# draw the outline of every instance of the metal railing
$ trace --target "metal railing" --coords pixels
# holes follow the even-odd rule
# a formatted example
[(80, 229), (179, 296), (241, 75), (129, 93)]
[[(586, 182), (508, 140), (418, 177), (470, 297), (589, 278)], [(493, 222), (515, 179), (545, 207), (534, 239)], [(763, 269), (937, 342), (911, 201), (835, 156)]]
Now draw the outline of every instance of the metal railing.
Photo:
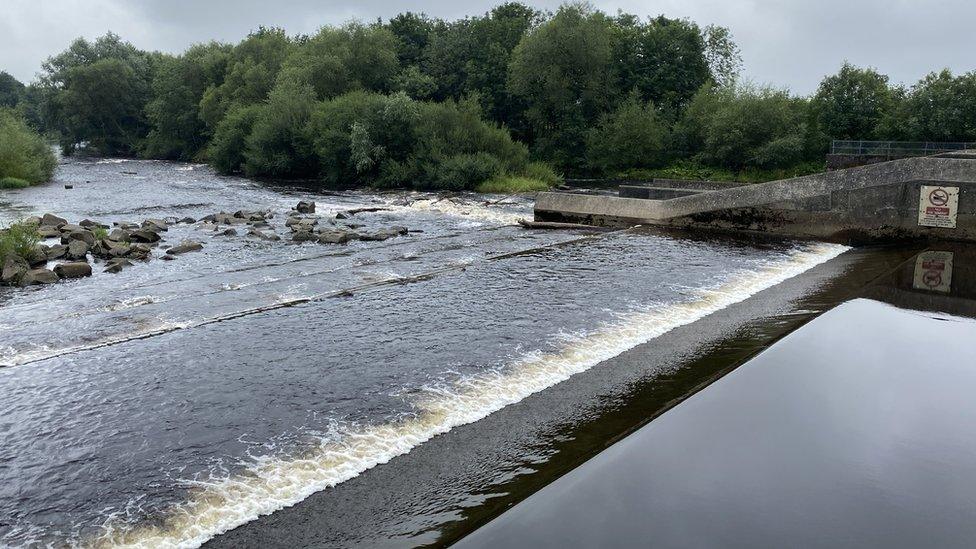
[(900, 157), (925, 156), (948, 152), (968, 150), (976, 150), (976, 142), (923, 142), (889, 141), (845, 140), (832, 140), (830, 154), (884, 156), (893, 158)]

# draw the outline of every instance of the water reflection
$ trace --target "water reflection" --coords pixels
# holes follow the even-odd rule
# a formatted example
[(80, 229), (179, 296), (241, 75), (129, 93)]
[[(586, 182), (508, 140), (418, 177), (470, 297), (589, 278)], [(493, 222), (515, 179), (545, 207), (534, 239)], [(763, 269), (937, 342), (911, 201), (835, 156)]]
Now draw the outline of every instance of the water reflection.
[(699, 393), (516, 506), (458, 544), (463, 547), (714, 547), (915, 547), (923, 545), (971, 548), (976, 530), (976, 443), (968, 429), (976, 418), (972, 389), (976, 382), (972, 358), (976, 353), (974, 248), (954, 244), (921, 252), (861, 289), (859, 298), (849, 300), (804, 326)]

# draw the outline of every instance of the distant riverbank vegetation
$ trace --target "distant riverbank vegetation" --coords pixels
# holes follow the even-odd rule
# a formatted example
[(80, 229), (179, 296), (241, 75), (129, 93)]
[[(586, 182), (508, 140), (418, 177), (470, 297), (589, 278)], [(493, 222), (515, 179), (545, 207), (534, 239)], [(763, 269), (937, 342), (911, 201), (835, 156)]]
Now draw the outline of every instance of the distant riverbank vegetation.
[(831, 138), (976, 141), (976, 72), (956, 77), (947, 71), (932, 74), (910, 87), (894, 86), (879, 72), (845, 64), (809, 98), (740, 80), (740, 55), (728, 29), (663, 16), (646, 19), (627, 14), (608, 15), (585, 4), (566, 4), (551, 14), (517, 3), (505, 3), (484, 14), (450, 22), (408, 12), (386, 21), (327, 26), (313, 35), (288, 36), (282, 29), (260, 28), (236, 44), (200, 43), (177, 55), (142, 51), (112, 33), (92, 41), (79, 39), (44, 63), (38, 81), (18, 89), (0, 75), (0, 103), (15, 106), (31, 126), (58, 138), (63, 152), (210, 162), (218, 171), (258, 177), (321, 180), (324, 184), (457, 190), (515, 191), (545, 189), (563, 176), (712, 178), (749, 182), (819, 171)]
[(55, 154), (51, 147), (38, 133), (27, 125), (20, 114), (8, 107), (0, 107), (0, 189), (22, 188), (49, 180), (53, 174), (56, 164)]

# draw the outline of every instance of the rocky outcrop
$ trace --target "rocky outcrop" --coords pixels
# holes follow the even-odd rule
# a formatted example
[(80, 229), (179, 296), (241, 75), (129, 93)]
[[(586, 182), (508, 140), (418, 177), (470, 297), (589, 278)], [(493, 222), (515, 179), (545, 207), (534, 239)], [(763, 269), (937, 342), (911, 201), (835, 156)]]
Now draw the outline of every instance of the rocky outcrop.
[(158, 242), (161, 238), (157, 232), (144, 228), (131, 232), (128, 239), (133, 242), (146, 243), (153, 243)]
[(50, 213), (45, 213), (40, 219), (39, 226), (49, 226), (57, 228), (68, 223), (66, 219), (62, 218)]
[(309, 201), (301, 201), (296, 205), (295, 210), (299, 213), (306, 214), (315, 213), (316, 206), (315, 202)]
[(0, 271), (0, 283), (11, 285), (18, 284), (26, 273), (30, 270), (30, 267), (24, 259), (17, 256), (12, 256), (7, 258), (2, 266), (2, 271)]
[(317, 242), (324, 244), (344, 244), (359, 237), (356, 233), (339, 229), (327, 229), (319, 232)]
[(67, 279), (87, 277), (92, 275), (92, 267), (86, 262), (69, 262), (55, 266), (54, 272), (60, 279)]
[(70, 240), (67, 246), (66, 257), (73, 260), (78, 260), (85, 259), (91, 247), (84, 240)]
[(194, 241), (187, 240), (166, 250), (167, 255), (178, 255), (195, 251), (203, 250), (203, 246), (201, 243)]
[(68, 246), (59, 244), (48, 247), (46, 252), (47, 260), (51, 261), (59, 259), (63, 257), (67, 254)]
[(52, 271), (47, 269), (30, 269), (21, 277), (20, 284), (22, 286), (26, 286), (48, 284), (56, 283), (59, 279), (58, 275)]

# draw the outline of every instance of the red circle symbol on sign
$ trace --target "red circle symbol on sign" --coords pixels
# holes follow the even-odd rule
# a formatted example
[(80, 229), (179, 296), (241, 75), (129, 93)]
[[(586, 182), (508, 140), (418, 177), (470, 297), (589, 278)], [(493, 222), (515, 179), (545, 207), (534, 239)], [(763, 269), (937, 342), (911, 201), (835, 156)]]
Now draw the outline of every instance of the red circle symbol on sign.
[(934, 189), (929, 195), (929, 200), (933, 205), (938, 206), (944, 206), (948, 204), (949, 198), (948, 192), (942, 189)]
[(942, 285), (942, 273), (938, 271), (931, 270), (925, 272), (923, 276), (923, 281), (927, 287), (933, 288)]

